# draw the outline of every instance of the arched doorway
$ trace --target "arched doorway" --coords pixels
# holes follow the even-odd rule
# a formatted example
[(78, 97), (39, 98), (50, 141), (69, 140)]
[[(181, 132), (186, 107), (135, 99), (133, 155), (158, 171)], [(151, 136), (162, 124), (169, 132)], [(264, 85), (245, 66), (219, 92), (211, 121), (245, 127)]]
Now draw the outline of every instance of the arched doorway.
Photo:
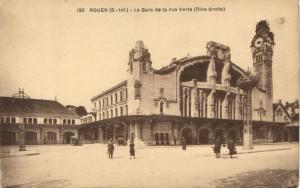
[(3, 132), (2, 145), (15, 145), (16, 143), (16, 134), (15, 132), (5, 131)]
[(237, 131), (235, 130), (230, 130), (229, 134), (229, 138), (230, 138), (235, 141), (238, 139), (237, 136)]
[(207, 129), (201, 129), (199, 133), (199, 144), (208, 144), (209, 142), (209, 130)]
[(63, 143), (66, 144), (70, 144), (71, 138), (71, 136), (75, 136), (76, 135), (72, 132), (65, 132), (63, 135)]
[(182, 136), (185, 140), (187, 145), (188, 144), (193, 144), (193, 139), (192, 130), (189, 128), (184, 128), (182, 132)]
[(223, 142), (225, 138), (224, 137), (224, 130), (220, 129), (216, 129), (215, 132), (215, 137), (213, 138), (217, 139), (215, 138), (220, 138), (222, 141)]

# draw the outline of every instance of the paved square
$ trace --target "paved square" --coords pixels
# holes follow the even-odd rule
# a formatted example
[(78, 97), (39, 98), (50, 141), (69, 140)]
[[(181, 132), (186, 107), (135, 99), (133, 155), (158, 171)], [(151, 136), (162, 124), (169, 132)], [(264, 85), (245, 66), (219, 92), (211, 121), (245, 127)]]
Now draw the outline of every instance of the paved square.
[[(287, 144), (265, 145), (255, 146), (255, 150), (269, 150), (281, 148), (288, 148), (288, 150), (283, 150), (264, 152), (238, 154), (233, 160), (227, 157), (219, 159), (215, 159), (211, 146), (188, 146), (187, 151), (182, 151), (179, 146), (161, 147), (146, 147), (136, 148), (136, 159), (129, 160), (129, 146), (115, 146), (114, 159), (108, 159), (106, 152), (106, 145), (100, 144), (92, 144), (80, 146), (59, 145), (41, 146), (28, 146), (27, 149), (40, 152), (40, 155), (26, 156), (21, 156), (10, 158), (1, 158), (2, 178), (3, 186), (14, 187), (233, 187), (239, 187), (246, 184), (259, 185), (267, 184), (282, 185), (291, 184), (295, 185), (297, 180), (298, 158), (298, 144)], [(242, 151), (242, 147), (237, 147), (238, 151)], [(4, 150), (9, 148), (1, 148)]]

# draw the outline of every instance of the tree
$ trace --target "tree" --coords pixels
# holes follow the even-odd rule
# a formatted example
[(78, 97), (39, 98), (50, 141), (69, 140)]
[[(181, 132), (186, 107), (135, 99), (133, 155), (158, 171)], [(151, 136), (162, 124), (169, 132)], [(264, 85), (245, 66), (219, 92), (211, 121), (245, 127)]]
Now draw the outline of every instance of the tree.
[(75, 113), (81, 117), (87, 115), (87, 111), (85, 107), (83, 106), (79, 106), (75, 108)]

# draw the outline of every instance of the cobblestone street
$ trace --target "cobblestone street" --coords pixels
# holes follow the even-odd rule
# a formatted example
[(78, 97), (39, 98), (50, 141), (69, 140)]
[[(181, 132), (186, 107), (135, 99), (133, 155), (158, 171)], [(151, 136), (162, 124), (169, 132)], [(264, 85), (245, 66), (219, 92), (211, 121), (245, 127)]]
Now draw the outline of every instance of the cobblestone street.
[[(39, 146), (28, 146), (27, 149), (36, 151), (40, 153), (39, 155), (25, 156), (20, 156), (5, 158), (1, 158), (2, 180), (4, 187), (239, 187), (243, 185), (252, 186), (276, 186), (295, 185), (298, 180), (298, 144), (281, 144), (263, 145), (255, 146), (254, 151), (261, 151), (256, 153), (246, 153), (238, 154), (235, 158), (231, 159), (227, 156), (219, 159), (215, 159), (211, 146), (192, 146), (187, 148), (187, 151), (182, 151), (180, 147), (144, 147), (136, 148), (136, 159), (129, 160), (129, 150), (127, 146), (117, 146), (114, 155), (114, 159), (108, 159), (106, 152), (106, 145), (98, 144), (93, 144), (89, 145), (77, 146), (61, 145)], [(237, 147), (238, 152), (243, 152), (242, 147)], [(271, 151), (267, 151), (281, 148), (285, 150)], [(13, 148), (2, 148), (2, 152), (4, 151)]]

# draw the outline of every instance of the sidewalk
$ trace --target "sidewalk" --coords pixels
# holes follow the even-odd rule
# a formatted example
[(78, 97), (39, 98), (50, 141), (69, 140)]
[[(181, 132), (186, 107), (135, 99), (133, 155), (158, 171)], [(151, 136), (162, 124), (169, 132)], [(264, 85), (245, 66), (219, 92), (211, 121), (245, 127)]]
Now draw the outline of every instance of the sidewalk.
[(36, 151), (30, 150), (31, 149), (24, 151), (19, 151), (18, 149), (14, 149), (8, 150), (5, 151), (1, 149), (0, 155), (0, 159), (1, 158), (16, 157), (21, 156), (38, 155), (40, 154), (40, 153)]

